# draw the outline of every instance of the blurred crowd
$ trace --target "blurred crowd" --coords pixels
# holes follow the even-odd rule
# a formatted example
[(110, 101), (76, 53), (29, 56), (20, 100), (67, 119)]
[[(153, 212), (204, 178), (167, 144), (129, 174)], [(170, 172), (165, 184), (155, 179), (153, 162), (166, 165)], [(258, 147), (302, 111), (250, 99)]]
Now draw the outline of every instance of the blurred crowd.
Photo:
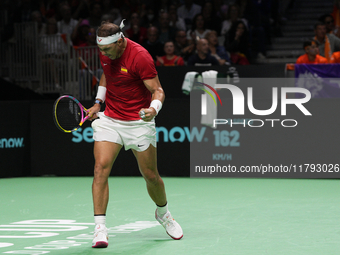
[(298, 58), (296, 62), (298, 64), (329, 64), (340, 63), (340, 0), (335, 0), (332, 13), (328, 13), (323, 15), (319, 17), (318, 21), (314, 24), (314, 37), (310, 40), (305, 41), (302, 45), (305, 53)]
[(227, 65), (232, 64), (247, 65), (265, 57), (267, 48), (271, 43), (272, 37), (281, 35), (280, 24), (279, 0), (177, 0), (173, 1), (165, 0), (65, 0), (21, 0), (17, 1), (6, 1), (5, 7), (8, 11), (9, 23), (5, 28), (2, 36), (3, 40), (10, 40), (13, 35), (13, 24), (32, 21), (37, 22), (39, 35), (62, 34), (68, 34), (72, 41), (73, 45), (79, 47), (96, 45), (96, 30), (102, 21), (109, 21), (119, 25), (121, 21), (125, 19), (124, 33), (126, 37), (144, 46), (149, 51), (157, 66), (194, 65)]

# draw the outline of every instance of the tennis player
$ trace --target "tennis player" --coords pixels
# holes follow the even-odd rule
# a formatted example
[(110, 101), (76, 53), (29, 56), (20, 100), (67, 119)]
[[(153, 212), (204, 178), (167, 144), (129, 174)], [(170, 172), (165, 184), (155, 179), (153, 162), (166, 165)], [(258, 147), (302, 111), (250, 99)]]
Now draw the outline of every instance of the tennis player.
[[(88, 110), (88, 115), (93, 116), (89, 119), (97, 119), (92, 124), (93, 131), (95, 164), (94, 169), (94, 178), (92, 188), (94, 208), (95, 230), (92, 248), (106, 248), (108, 244), (108, 232), (106, 226), (106, 213), (109, 194), (108, 179), (114, 162), (120, 150), (124, 145), (125, 150), (131, 149), (136, 157), (140, 171), (146, 182), (148, 193), (156, 205), (155, 218), (165, 229), (168, 235), (177, 241), (183, 237), (183, 232), (181, 227), (173, 218), (168, 210), (167, 200), (163, 181), (158, 173), (156, 155), (156, 140), (155, 117), (161, 109), (165, 96), (156, 71), (153, 60), (148, 51), (138, 44), (124, 37), (121, 30), (124, 26), (123, 20), (119, 27), (113, 23), (103, 22), (97, 31), (97, 42), (100, 52), (100, 59), (104, 72), (101, 77), (94, 106)], [(100, 112), (100, 106), (105, 101), (106, 107), (104, 112)]]

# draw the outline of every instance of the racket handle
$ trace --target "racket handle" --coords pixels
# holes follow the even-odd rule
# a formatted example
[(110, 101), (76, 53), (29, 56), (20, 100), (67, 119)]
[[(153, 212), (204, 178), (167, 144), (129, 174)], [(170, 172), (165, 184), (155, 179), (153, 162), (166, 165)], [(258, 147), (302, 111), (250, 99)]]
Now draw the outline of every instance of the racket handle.
[(79, 125), (80, 126), (82, 126), (85, 121), (91, 116), (87, 115)]

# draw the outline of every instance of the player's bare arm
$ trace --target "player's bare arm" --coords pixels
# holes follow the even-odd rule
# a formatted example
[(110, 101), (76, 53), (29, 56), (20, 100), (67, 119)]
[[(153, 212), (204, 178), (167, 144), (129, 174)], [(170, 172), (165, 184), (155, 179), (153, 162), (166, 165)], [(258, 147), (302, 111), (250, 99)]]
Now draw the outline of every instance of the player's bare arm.
[[(162, 105), (163, 103), (165, 98), (165, 94), (163, 90), (159, 80), (158, 75), (152, 79), (146, 80), (143, 81), (148, 90), (151, 92), (152, 96), (152, 101), (153, 102), (159, 102), (159, 100)], [(139, 111), (139, 115), (141, 116), (144, 121), (151, 121), (157, 114), (157, 113), (160, 109), (161, 105), (160, 104), (159, 109), (155, 109), (158, 108), (157, 103), (154, 107), (152, 103), (150, 104), (152, 105), (148, 108), (143, 108)], [(144, 115), (143, 116), (142, 111), (144, 111)]]
[[(92, 120), (97, 118), (98, 117), (97, 114), (100, 110), (101, 109), (101, 105), (99, 103), (95, 103), (90, 109), (89, 108), (87, 112), (91, 117), (88, 119)], [(106, 90), (106, 81), (105, 74), (103, 73), (100, 80), (99, 84), (98, 91), (105, 87)], [(96, 100), (100, 101), (102, 104), (104, 100), (101, 98), (96, 98)], [(100, 88), (101, 87), (103, 88)]]

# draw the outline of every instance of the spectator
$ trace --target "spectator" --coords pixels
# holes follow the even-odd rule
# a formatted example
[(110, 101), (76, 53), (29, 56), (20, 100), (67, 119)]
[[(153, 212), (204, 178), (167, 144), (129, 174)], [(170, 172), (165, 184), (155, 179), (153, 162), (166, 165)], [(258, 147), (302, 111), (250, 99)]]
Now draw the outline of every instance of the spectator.
[(192, 29), (188, 30), (187, 35), (187, 39), (189, 43), (194, 43), (199, 39), (203, 39), (210, 30), (208, 29), (206, 29), (204, 19), (202, 14), (198, 14), (194, 17), (193, 22), (193, 24)]
[(334, 30), (334, 34), (338, 37), (340, 37), (340, 0), (335, 0), (334, 2), (332, 16), (334, 20), (334, 27), (335, 25), (333, 32)]
[(147, 49), (150, 54), (156, 63), (157, 58), (155, 57), (164, 55), (163, 45), (158, 39), (158, 29), (155, 27), (149, 27), (147, 31), (147, 40), (141, 45), (146, 49)]
[(164, 44), (164, 49), (165, 55), (160, 57), (158, 56), (156, 56), (157, 60), (156, 62), (156, 66), (182, 66), (184, 65), (184, 61), (183, 58), (174, 54), (175, 49), (174, 44), (172, 41), (169, 41)]
[(42, 16), (43, 17), (48, 19), (55, 16), (57, 12), (57, 10), (59, 3), (57, 0), (47, 0), (43, 1), (39, 1), (39, 11), (41, 12)]
[(211, 56), (215, 57), (218, 61), (220, 65), (229, 64), (230, 66), (230, 62), (231, 62), (228, 54), (223, 46), (219, 46), (218, 43), (218, 41), (217, 32), (213, 30), (208, 33), (207, 34), (205, 38), (206, 39), (207, 39), (209, 47), (209, 52)]
[(51, 18), (47, 20), (46, 35), (58, 35), (54, 37), (45, 37), (41, 38), (42, 46), (42, 51), (47, 55), (57, 55), (66, 54), (67, 52), (67, 46), (60, 35), (61, 35), (58, 31), (57, 22), (55, 18)]
[(49, 35), (53, 35), (58, 33), (58, 31), (57, 22), (55, 18), (51, 18), (47, 20), (46, 27), (46, 34)]
[(338, 52), (334, 52), (332, 55), (330, 62), (332, 64), (336, 63), (340, 63), (340, 51), (336, 51)]
[(209, 2), (205, 2), (202, 9), (202, 13), (207, 30), (208, 29), (218, 31), (218, 35), (220, 33), (221, 29), (221, 25), (222, 21), (221, 18), (216, 15), (216, 12), (212, 3), (208, 1)]
[(94, 28), (89, 28), (89, 32), (88, 33), (85, 37), (86, 38), (86, 42), (80, 45), (79, 46), (78, 51), (79, 49), (79, 55), (81, 56), (83, 60), (86, 64), (89, 69), (93, 71), (97, 70), (98, 66), (99, 58), (99, 52), (100, 52), (98, 47), (89, 47), (91, 46), (95, 46), (97, 45), (96, 40), (96, 29)]
[(107, 14), (102, 15), (101, 20), (101, 22), (106, 21), (112, 23), (114, 23), (114, 19), (115, 20), (113, 15), (109, 13)]
[(111, 10), (115, 7), (115, 5), (114, 1), (108, 0), (102, 0), (102, 13), (105, 14), (110, 14)]
[[(21, 40), (24, 40), (24, 46), (23, 44), (24, 49), (21, 49), (25, 51), (30, 51), (37, 47), (36, 42), (36, 38), (37, 34), (39, 36), (39, 40), (42, 41), (41, 36), (46, 35), (47, 31), (46, 24), (42, 22), (42, 17), (40, 12), (38, 11), (33, 11), (31, 15), (31, 21), (36, 23), (37, 25), (37, 32), (35, 26), (28, 26), (22, 31)], [(42, 50), (39, 46), (38, 51)]]
[(249, 64), (249, 60), (248, 60), (250, 56), (249, 49), (249, 40), (248, 31), (246, 28), (245, 24), (241, 21), (236, 21), (231, 27), (227, 34), (226, 33), (225, 44), (225, 48), (229, 53), (230, 51), (230, 56), (232, 63), (242, 65), (247, 65)]
[(315, 35), (314, 40), (318, 43), (319, 47), (320, 55), (326, 58), (329, 62), (331, 58), (333, 52), (338, 51), (340, 51), (340, 39), (333, 34), (327, 34), (326, 31), (326, 25), (320, 22), (317, 22), (314, 27), (314, 31)]
[(161, 12), (159, 16), (159, 41), (164, 44), (166, 41), (173, 40), (175, 39), (176, 29), (170, 26), (169, 14), (165, 12)]
[(71, 36), (71, 40), (72, 40), (74, 46), (78, 46), (86, 42), (86, 36), (88, 35), (90, 26), (89, 23), (89, 21), (85, 19), (80, 19)]
[(221, 19), (222, 20), (226, 19), (227, 11), (229, 7), (227, 3), (225, 1), (219, 0), (213, 0), (213, 4), (214, 8), (213, 8), (215, 11), (214, 15), (215, 15)]
[(189, 66), (206, 66), (219, 65), (219, 62), (215, 59), (217, 58), (213, 57), (208, 53), (209, 51), (208, 41), (205, 39), (199, 39), (197, 43), (197, 53), (189, 58), (188, 63)]
[(250, 0), (236, 0), (235, 3), (239, 8), (239, 17), (243, 18), (245, 15), (247, 7), (247, 5), (249, 1)]
[(96, 28), (100, 26), (101, 24), (102, 10), (102, 6), (99, 2), (95, 2), (91, 4), (90, 11), (90, 16), (88, 18), (89, 23), (91, 27), (95, 27)]
[(157, 20), (157, 15), (155, 15), (155, 11), (153, 7), (151, 5), (147, 5), (145, 9), (145, 15), (142, 16), (142, 26), (146, 27), (147, 28), (151, 26), (156, 26)]
[(14, 23), (28, 22), (31, 18), (31, 14), (33, 10), (37, 10), (38, 9), (35, 3), (35, 1), (31, 0), (20, 0), (19, 3), (18, 7), (15, 9), (10, 18), (10, 20)]
[(281, 9), (282, 1), (280, 0), (271, 0), (271, 8), (269, 20), (270, 25), (270, 29), (269, 34), (270, 32), (276, 37), (281, 37), (283, 36), (282, 29), (282, 23), (283, 19), (282, 12), (282, 7)]
[(60, 6), (60, 11), (62, 19), (62, 20), (57, 22), (58, 30), (58, 32), (62, 34), (66, 34), (71, 35), (76, 26), (78, 22), (77, 20), (71, 18), (71, 9), (69, 5), (68, 4), (64, 4)]
[(31, 13), (39, 8), (35, 5), (33, 5), (32, 0), (21, 0), (20, 2), (19, 0), (19, 5), (11, 12), (9, 12), (9, 18), (8, 22), (4, 28), (1, 36), (2, 41), (7, 41), (13, 38), (14, 32), (14, 23), (18, 23), (27, 22), (31, 20)]
[(81, 0), (78, 2), (80, 2), (77, 6), (77, 7), (73, 13), (73, 18), (77, 20), (80, 19), (85, 19), (89, 17), (90, 15), (91, 6), (90, 5), (90, 1), (86, 0)]
[(47, 20), (47, 25), (46, 32), (47, 36), (41, 37), (41, 51), (43, 54), (42, 62), (43, 60), (42, 70), (43, 80), (47, 82), (51, 87), (51, 88), (59, 90), (61, 88), (59, 84), (60, 80), (59, 74), (63, 67), (64, 61), (67, 55), (67, 50), (68, 48), (66, 44), (63, 40), (60, 33), (58, 31), (57, 22), (55, 18), (51, 18)]
[(175, 28), (177, 30), (182, 30), (186, 31), (186, 27), (184, 19), (183, 19), (179, 17), (178, 18), (176, 6), (175, 4), (170, 4), (169, 7), (169, 12), (170, 26)]
[(329, 61), (325, 58), (319, 55), (319, 51), (317, 42), (314, 40), (308, 40), (303, 43), (303, 47), (305, 51), (305, 54), (302, 55), (297, 59), (296, 64), (327, 64), (328, 62)]
[[(33, 11), (31, 14), (31, 20), (32, 22), (36, 22), (37, 24), (38, 31), (38, 35), (42, 35), (46, 34), (46, 24), (43, 22), (41, 13), (38, 11)], [(34, 33), (32, 32), (31, 32), (29, 33)]]
[(121, 24), (119, 23), (122, 19), (119, 9), (115, 8), (114, 8), (110, 10), (109, 14), (113, 16), (113, 22), (111, 23), (117, 24)]
[(227, 18), (222, 24), (221, 35), (224, 36), (226, 35), (233, 23), (240, 20), (243, 21), (243, 22), (246, 26), (248, 28), (247, 24), (248, 24), (247, 20), (243, 18), (241, 20), (240, 15), (240, 9), (238, 5), (234, 4), (230, 6), (227, 13)]
[(248, 0), (244, 16), (249, 22), (250, 26), (254, 28), (258, 28), (259, 27), (263, 29), (265, 33), (266, 43), (270, 43), (270, 19), (272, 7), (272, 0), (260, 0), (262, 1), (254, 0)]
[(257, 56), (257, 58), (261, 59), (265, 58), (266, 52), (266, 45), (271, 45), (270, 21), (271, 10), (271, 6), (272, 0), (260, 0), (262, 1), (254, 0), (248, 0), (246, 6), (244, 17), (248, 20), (249, 34), (249, 39), (254, 51)]
[(197, 14), (201, 13), (201, 6), (197, 5), (193, 3), (193, 0), (185, 0), (184, 3), (185, 1), (184, 5), (180, 6), (177, 10), (177, 13), (178, 17), (184, 19), (184, 20), (188, 29), (189, 28), (191, 27), (191, 22), (193, 19)]
[(195, 53), (195, 44), (189, 44), (187, 39), (186, 37), (186, 33), (184, 30), (181, 30), (177, 31), (175, 39), (175, 55), (179, 55), (180, 56), (186, 61), (187, 61), (189, 57)]
[[(119, 4), (117, 5), (117, 2), (120, 2), (121, 7), (128, 8), (129, 10), (129, 14), (134, 13), (132, 12), (137, 12), (139, 13), (141, 2), (144, 2), (144, 0), (127, 0), (123, 1), (119, 0), (115, 0), (116, 3), (115, 3), (119, 8)], [(126, 16), (128, 17), (131, 15)], [(146, 0), (148, 1), (150, 0)]]
[(334, 20), (332, 15), (328, 14), (326, 14), (322, 15), (319, 19), (319, 21), (325, 24), (326, 28), (326, 33), (328, 34), (333, 33), (334, 27)]
[(159, 10), (159, 12), (167, 12), (168, 14), (169, 9), (168, 11), (168, 7), (169, 3), (167, 3), (171, 1), (167, 0), (157, 0), (159, 1), (155, 1), (155, 5), (157, 10)]
[(85, 37), (86, 42), (85, 40), (85, 42), (79, 45), (79, 47), (95, 46), (97, 45), (96, 40), (96, 29), (94, 28), (90, 28), (88, 29), (88, 33)]
[(114, 23), (118, 25), (119, 27), (119, 25), (123, 19), (125, 19), (124, 24), (124, 29), (127, 30), (131, 28), (130, 18), (131, 14), (131, 10), (128, 5), (124, 4), (120, 9), (120, 18), (115, 20), (115, 22)]
[(147, 36), (147, 30), (145, 27), (141, 27), (140, 24), (140, 19), (138, 13), (132, 13), (130, 22), (131, 24), (131, 28), (125, 31), (126, 36), (133, 41), (138, 43), (141, 44), (146, 40)]

